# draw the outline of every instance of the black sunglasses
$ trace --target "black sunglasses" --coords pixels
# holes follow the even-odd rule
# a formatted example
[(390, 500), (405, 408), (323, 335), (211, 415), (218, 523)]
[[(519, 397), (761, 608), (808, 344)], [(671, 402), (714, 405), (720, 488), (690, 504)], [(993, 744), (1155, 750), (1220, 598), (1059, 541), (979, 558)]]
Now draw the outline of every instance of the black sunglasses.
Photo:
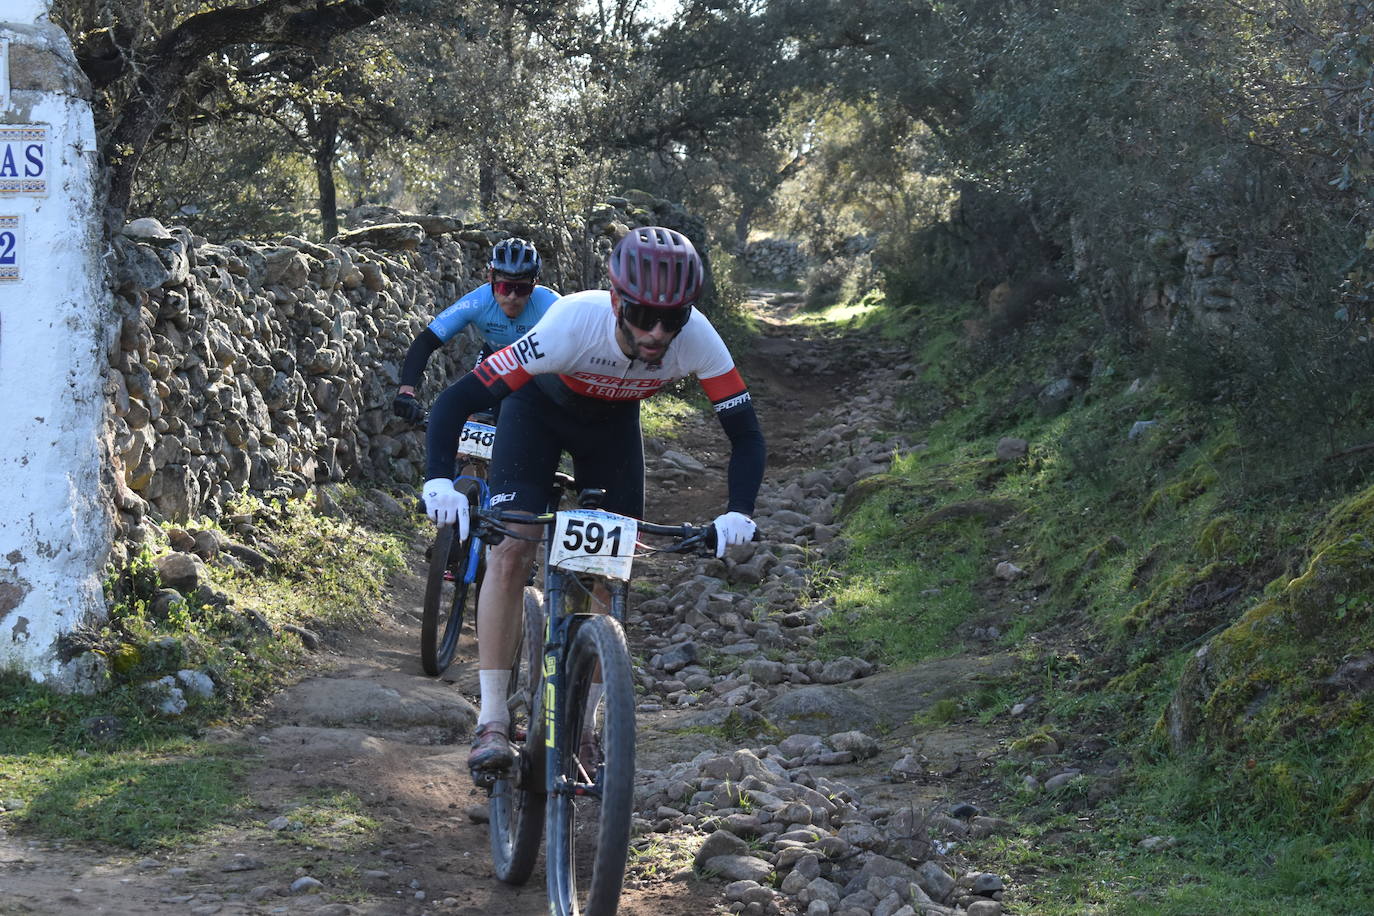
[(510, 295), (523, 296), (530, 295), (533, 291), (536, 284), (532, 281), (521, 281), (498, 279), (492, 281), (492, 286), (495, 292), (502, 295)]
[(661, 323), (665, 331), (672, 333), (678, 332), (685, 326), (692, 312), (692, 304), (675, 307), (660, 307), (634, 301), (621, 296), (621, 315), (630, 324), (642, 330), (649, 331), (657, 324)]

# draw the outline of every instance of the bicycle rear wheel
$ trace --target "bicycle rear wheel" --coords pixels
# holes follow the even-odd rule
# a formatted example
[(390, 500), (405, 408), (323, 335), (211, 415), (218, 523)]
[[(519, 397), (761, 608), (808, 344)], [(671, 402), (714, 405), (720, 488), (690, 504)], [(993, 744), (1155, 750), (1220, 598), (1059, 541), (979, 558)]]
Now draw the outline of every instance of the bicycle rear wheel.
[[(559, 916), (608, 916), (616, 911), (627, 863), (633, 805), (635, 752), (635, 715), (632, 671), (623, 631), (617, 621), (608, 616), (590, 616), (578, 622), (567, 658), (568, 689), (558, 737), (560, 769), (558, 790), (548, 803), (548, 844), (546, 865), (551, 912)], [(599, 669), (604, 688), (601, 712), (587, 709), (587, 697)]]
[(541, 732), (534, 722), (536, 695), (542, 682), (540, 676), (544, 638), (544, 619), (539, 591), (526, 587), (524, 594), (524, 622), (521, 646), (517, 652), (510, 682), (512, 686), (508, 700), (513, 737), (522, 729), (527, 733), (513, 775), (493, 783), (489, 799), (489, 833), (494, 874), (502, 881), (519, 886), (527, 882), (536, 862), (545, 816), (544, 744)]
[[(431, 551), (421, 625), (421, 659), (423, 670), (432, 677), (442, 674), (451, 663), (459, 640), (465, 607), (469, 604), (475, 609), (485, 567), (481, 542), (474, 545), (471, 530), (467, 539), (458, 540), (456, 524), (439, 528)], [(466, 492), (471, 508), (478, 503), (478, 486), (476, 482), (459, 480), (457, 486)]]

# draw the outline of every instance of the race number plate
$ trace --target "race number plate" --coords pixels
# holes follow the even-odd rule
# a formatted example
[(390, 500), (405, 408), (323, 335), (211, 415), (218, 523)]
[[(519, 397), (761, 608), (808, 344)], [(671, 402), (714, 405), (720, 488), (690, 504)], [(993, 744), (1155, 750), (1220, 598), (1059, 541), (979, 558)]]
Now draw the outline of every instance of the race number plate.
[(490, 459), (496, 430), (494, 426), (471, 421), (467, 421), (464, 426), (458, 443), (457, 454), (486, 460)]
[(634, 519), (603, 511), (579, 509), (559, 512), (551, 551), (550, 562), (552, 566), (570, 572), (599, 574), (613, 579), (629, 580), (637, 534), (637, 523)]

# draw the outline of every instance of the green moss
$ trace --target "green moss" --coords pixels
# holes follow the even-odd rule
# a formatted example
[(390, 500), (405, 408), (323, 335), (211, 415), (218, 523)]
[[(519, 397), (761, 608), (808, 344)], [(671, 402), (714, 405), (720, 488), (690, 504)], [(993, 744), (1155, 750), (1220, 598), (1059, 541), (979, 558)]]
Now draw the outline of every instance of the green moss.
[(1122, 628), (1128, 633), (1137, 633), (1153, 622), (1175, 612), (1184, 598), (1197, 588), (1204, 585), (1230, 567), (1223, 564), (1212, 563), (1199, 570), (1183, 566), (1178, 567), (1154, 587), (1146, 599), (1136, 604), (1122, 620)]
[(1200, 557), (1210, 560), (1217, 560), (1236, 551), (1239, 545), (1239, 538), (1237, 532), (1237, 519), (1233, 516), (1228, 514), (1219, 516), (1207, 523), (1198, 537), (1195, 548)]
[(1034, 757), (1055, 754), (1059, 752), (1061, 746), (1059, 741), (1053, 734), (1042, 730), (1020, 738), (1013, 741), (1010, 746), (1012, 752), (1021, 756)]
[[(1374, 763), (1368, 750), (1374, 734), (1358, 675), (1342, 676), (1343, 666), (1367, 654), (1374, 643), (1374, 543), (1359, 527), (1368, 524), (1374, 504), (1374, 489), (1353, 498), (1332, 510), (1306, 568), (1218, 635), (1190, 663), (1175, 699), (1176, 715), (1187, 739), (1250, 756), (1243, 781), (1248, 797), (1296, 819), (1315, 813), (1339, 820), (1368, 805), (1366, 784), (1374, 777)], [(1363, 754), (1334, 756), (1329, 750), (1354, 738), (1365, 743)]]
[(1344, 537), (1350, 534), (1374, 529), (1374, 487), (1370, 487), (1359, 494), (1347, 500), (1333, 510), (1323, 532), (1325, 541)]
[[(1000, 766), (1012, 804), (1025, 804), (1045, 828), (1019, 851), (1004, 837), (975, 850), (980, 863), (1007, 855), (1007, 871), (1058, 876), (1071, 886), (1054, 907), (1021, 891), (1014, 904), (1031, 912), (1109, 911), (1127, 913), (1340, 912), (1317, 904), (1314, 880), (1374, 891), (1365, 862), (1374, 792), (1374, 737), (1366, 686), (1342, 685), (1342, 672), (1374, 650), (1372, 551), (1362, 534), (1374, 531), (1374, 490), (1327, 511), (1326, 492), (1300, 481), (1272, 490), (1256, 483), (1255, 450), (1242, 442), (1226, 405), (1188, 403), (1165, 383), (1128, 392), (1128, 379), (1147, 372), (1078, 328), (1032, 324), (1002, 340), (961, 340), (957, 321), (969, 313), (955, 305), (915, 333), (923, 370), (905, 406), (928, 449), (892, 466), (890, 478), (867, 485), (844, 520), (847, 551), (817, 588), (838, 607), (820, 646), (825, 651), (864, 650), (895, 664), (956, 647), (960, 624), (995, 610), (1007, 614), (1002, 641), (1027, 661), (1012, 697), (1038, 696), (1046, 732), (1021, 738)], [(1121, 754), (1121, 789), (1111, 803), (1085, 807), (1083, 821), (1015, 789), (1048, 764), (1038, 756), (1061, 731), (1069, 749), (1091, 734)], [(1094, 372), (1086, 398), (1055, 418), (1038, 415), (1033, 394), (1049, 366), (1065, 366), (1086, 351), (1115, 371)], [(1001, 435), (1031, 442), (1028, 460), (998, 465), (988, 462)], [(1035, 576), (1010, 585), (991, 580), (991, 558), (1010, 557)], [(961, 505), (1014, 505), (1018, 511), (993, 518), (952, 518), (948, 508)], [(1180, 848), (1140, 855), (1142, 837), (1176, 833)], [(1156, 434), (1128, 442), (1130, 424), (1146, 416), (1160, 420)], [(1051, 670), (1042, 660), (1073, 652), (1082, 662)], [(921, 717), (971, 714), (967, 699)], [(1180, 873), (1203, 876), (1174, 890)], [(1312, 864), (1318, 852), (1333, 865)]]

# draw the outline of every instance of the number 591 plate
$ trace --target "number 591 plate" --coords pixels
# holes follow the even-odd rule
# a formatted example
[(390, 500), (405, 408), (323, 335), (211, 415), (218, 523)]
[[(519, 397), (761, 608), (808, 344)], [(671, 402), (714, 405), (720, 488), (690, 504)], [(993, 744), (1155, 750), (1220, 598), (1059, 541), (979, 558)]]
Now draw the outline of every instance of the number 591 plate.
[(471, 421), (464, 424), (457, 447), (458, 454), (481, 459), (490, 460), (496, 430), (494, 426)]
[(580, 509), (558, 512), (550, 558), (551, 565), (564, 571), (593, 573), (620, 580), (629, 580), (637, 534), (637, 520), (605, 511)]

